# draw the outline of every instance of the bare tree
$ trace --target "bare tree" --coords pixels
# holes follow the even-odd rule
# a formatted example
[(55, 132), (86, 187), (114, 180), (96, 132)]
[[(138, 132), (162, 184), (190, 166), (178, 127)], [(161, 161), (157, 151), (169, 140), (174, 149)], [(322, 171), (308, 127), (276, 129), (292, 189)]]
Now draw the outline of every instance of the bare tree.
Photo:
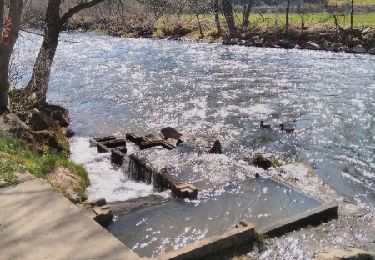
[(330, 5), (328, 0), (321, 0), (320, 3), (320, 4), (326, 11), (329, 15), (334, 21), (335, 27), (335, 40), (336, 38), (337, 40), (339, 31), (343, 29), (342, 28), (339, 23), (339, 18), (340, 16), (344, 17), (345, 16), (343, 11), (337, 4), (337, 3), (334, 5)]
[(214, 0), (214, 4), (213, 9), (214, 13), (215, 21), (217, 32), (218, 35), (222, 34), (223, 31), (221, 27), (219, 15), (220, 14), (219, 7), (219, 0)]
[(24, 105), (39, 105), (45, 103), (48, 89), (48, 84), (51, 71), (51, 68), (58, 44), (59, 33), (62, 31), (63, 27), (73, 15), (83, 10), (94, 6), (106, 0), (82, 0), (77, 4), (73, 6), (60, 16), (60, 7), (63, 1), (61, 0), (49, 0), (45, 19), (46, 27), (44, 33), (43, 42), (34, 66), (31, 79), (26, 87), (23, 91), (23, 99)]
[(351, 34), (353, 34), (354, 24), (354, 0), (351, 0), (351, 12), (350, 19), (351, 17), (350, 24)]
[(14, 46), (17, 40), (18, 36), (22, 13), (23, 5), (23, 0), (14, 0), (10, 1), (8, 11), (7, 18), (5, 22), (6, 8), (4, 0), (0, 0), (0, 62), (0, 110), (7, 110), (8, 104), (9, 80), (9, 66), (11, 55), (13, 51)]
[(301, 22), (301, 34), (302, 34), (305, 32), (303, 31), (307, 29), (305, 22), (306, 16), (310, 15), (309, 14), (306, 9), (305, 7), (305, 3), (302, 1), (300, 1), (299, 3), (298, 1), (297, 12), (300, 18)]
[(243, 18), (243, 22), (242, 26), (245, 30), (246, 29), (249, 27), (249, 19), (250, 13), (254, 5), (255, 0), (248, 0), (247, 3), (244, 8)]
[(289, 16), (290, 6), (291, 0), (287, 0), (286, 15), (285, 31), (285, 33), (288, 37), (289, 33)]
[(236, 27), (233, 13), (233, 9), (231, 0), (223, 0), (222, 3), (223, 7), (223, 11), (226, 21), (228, 28), (230, 38), (231, 37), (235, 37), (238, 35), (238, 31)]

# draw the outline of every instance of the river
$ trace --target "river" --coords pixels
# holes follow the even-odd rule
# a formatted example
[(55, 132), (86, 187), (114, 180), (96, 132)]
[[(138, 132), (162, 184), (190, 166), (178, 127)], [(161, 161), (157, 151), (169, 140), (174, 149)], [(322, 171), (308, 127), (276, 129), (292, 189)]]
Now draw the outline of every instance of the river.
[[(72, 127), (79, 137), (100, 136), (126, 132), (149, 133), (166, 126), (172, 126), (187, 134), (205, 132), (214, 134), (222, 141), (225, 153), (229, 156), (244, 155), (259, 152), (274, 154), (287, 162), (299, 161), (311, 165), (326, 182), (340, 193), (354, 200), (364, 207), (375, 208), (375, 57), (367, 55), (339, 54), (326, 52), (259, 48), (145, 39), (124, 39), (86, 33), (62, 34), (51, 77), (48, 101), (66, 106), (71, 113)], [(24, 84), (31, 73), (28, 69), (36, 55), (41, 39), (36, 35), (23, 33), (18, 42), (15, 62), (25, 74), (18, 84)], [(294, 135), (280, 135), (278, 131), (267, 133), (258, 129), (260, 119), (276, 127), (281, 122), (296, 129)], [(147, 187), (139, 187), (141, 193)]]

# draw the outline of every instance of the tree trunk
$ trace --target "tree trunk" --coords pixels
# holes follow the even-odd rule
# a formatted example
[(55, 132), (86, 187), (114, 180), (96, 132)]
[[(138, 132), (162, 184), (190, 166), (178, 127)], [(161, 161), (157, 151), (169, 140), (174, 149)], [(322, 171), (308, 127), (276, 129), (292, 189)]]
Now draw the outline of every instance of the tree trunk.
[(290, 4), (291, 0), (289, 0), (287, 1), (286, 16), (285, 31), (286, 36), (288, 36), (289, 32), (289, 16)]
[(228, 27), (229, 35), (230, 37), (234, 37), (238, 36), (238, 32), (236, 27), (235, 24), (233, 12), (233, 8), (231, 2), (231, 0), (223, 0), (222, 3), (223, 7), (223, 11)]
[(5, 9), (4, 4), (4, 0), (0, 0), (0, 44), (2, 41), (3, 26), (4, 24), (4, 11)]
[(23, 92), (20, 97), (24, 103), (24, 106), (36, 106), (44, 104), (46, 101), (50, 74), (53, 61), (58, 45), (59, 34), (63, 27), (73, 15), (83, 10), (105, 1), (103, 0), (91, 0), (79, 2), (79, 3), (69, 9), (60, 17), (59, 11), (62, 0), (49, 0), (47, 9), (45, 23), (46, 21), (46, 28), (44, 32), (43, 42), (33, 69), (32, 77), (27, 86), (22, 92)]
[(60, 10), (61, 0), (56, 1), (50, 0), (48, 4), (45, 21), (46, 23), (46, 28), (44, 34), (43, 42), (34, 66), (32, 76), (25, 90), (28, 94), (29, 97), (35, 99), (29, 101), (32, 103), (39, 104), (45, 102), (48, 88), (49, 76), (50, 76), (51, 68), (55, 53), (58, 45), (58, 41), (59, 33), (61, 28), (59, 10)]
[(199, 15), (200, 14), (196, 13), (196, 16), (198, 24), (200, 35), (201, 38), (204, 38), (203, 29), (201, 23), (199, 19)]
[(222, 34), (223, 31), (222, 30), (220, 22), (219, 13), (219, 0), (215, 0), (214, 3), (214, 13), (216, 26), (217, 32), (218, 35)]
[(351, 22), (350, 24), (351, 28), (350, 26), (351, 30), (351, 34), (353, 34), (354, 24), (354, 0), (351, 0), (351, 15), (350, 19), (351, 18), (350, 22)]
[(7, 110), (8, 104), (9, 80), (8, 76), (9, 70), (9, 64), (11, 56), (13, 49), (18, 37), (23, 5), (23, 0), (16, 0), (10, 1), (7, 23), (4, 23), (4, 14), (5, 10), (4, 1), (0, 0), (0, 6), (1, 4), (0, 12), (1, 10), (0, 21), (2, 34), (0, 38), (0, 103), (0, 110)]
[(249, 26), (249, 18), (251, 10), (254, 4), (254, 0), (248, 0), (248, 2), (246, 6), (245, 7), (245, 8), (243, 16), (243, 25), (242, 25), (244, 29), (247, 29)]

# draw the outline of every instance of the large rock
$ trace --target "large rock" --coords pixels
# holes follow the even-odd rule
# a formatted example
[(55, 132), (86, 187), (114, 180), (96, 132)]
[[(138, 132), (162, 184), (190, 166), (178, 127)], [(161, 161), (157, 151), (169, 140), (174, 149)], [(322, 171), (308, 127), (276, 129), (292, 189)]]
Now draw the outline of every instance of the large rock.
[(34, 131), (42, 131), (47, 129), (50, 128), (51, 122), (50, 123), (50, 118), (40, 111), (39, 109), (35, 108), (29, 113), (29, 114), (26, 119), (26, 124)]
[(254, 44), (251, 40), (247, 40), (245, 44), (245, 46), (249, 47), (254, 46)]
[(351, 51), (354, 53), (360, 54), (365, 53), (367, 53), (366, 49), (361, 45), (359, 45), (357, 46), (352, 48)]
[(45, 104), (42, 108), (41, 110), (45, 113), (49, 115), (50, 115), (50, 117), (58, 123), (60, 127), (68, 127), (69, 123), (69, 114), (68, 110), (60, 106), (56, 105), (49, 104)]
[(287, 39), (281, 39), (278, 43), (278, 45), (282, 47), (283, 48), (289, 48), (290, 46), (290, 41)]
[(264, 39), (262, 38), (258, 39), (253, 40), (255, 46), (258, 47), (263, 47), (264, 43)]
[(312, 50), (321, 50), (321, 47), (316, 43), (310, 41), (306, 43), (306, 48)]
[(346, 49), (345, 45), (344, 45), (341, 43), (333, 43), (331, 47), (332, 47), (334, 51), (344, 51)]
[(371, 48), (368, 52), (369, 54), (374, 55), (375, 55), (375, 47)]
[(166, 139), (172, 138), (178, 140), (182, 137), (182, 134), (180, 133), (175, 129), (171, 127), (167, 127), (160, 130), (162, 131), (160, 131), (163, 135), (165, 140)]

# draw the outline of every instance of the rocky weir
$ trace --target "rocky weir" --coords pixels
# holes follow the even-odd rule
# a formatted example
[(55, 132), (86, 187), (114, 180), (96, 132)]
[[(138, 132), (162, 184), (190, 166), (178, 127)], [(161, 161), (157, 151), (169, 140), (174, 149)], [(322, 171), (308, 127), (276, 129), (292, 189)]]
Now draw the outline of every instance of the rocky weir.
[[(251, 251), (256, 239), (256, 234), (263, 234), (269, 237), (278, 236), (308, 225), (316, 225), (338, 217), (338, 205), (328, 204), (318, 198), (305, 193), (287, 184), (272, 178), (268, 171), (269, 167), (263, 167), (266, 159), (257, 154), (254, 160), (235, 160), (224, 155), (219, 140), (215, 141), (210, 149), (205, 150), (191, 140), (184, 141), (181, 134), (176, 130), (169, 128), (177, 133), (173, 138), (166, 135), (165, 129), (155, 134), (140, 136), (128, 133), (124, 139), (112, 136), (90, 139), (91, 146), (100, 154), (106, 154), (115, 167), (119, 167), (128, 178), (138, 182), (142, 182), (153, 186), (155, 194), (141, 198), (108, 203), (114, 209), (115, 219), (107, 228), (118, 238), (142, 257), (160, 257), (160, 259), (176, 259), (182, 255), (188, 258), (206, 257), (222, 251), (235, 253)], [(156, 193), (169, 190), (171, 197), (166, 199)]]

